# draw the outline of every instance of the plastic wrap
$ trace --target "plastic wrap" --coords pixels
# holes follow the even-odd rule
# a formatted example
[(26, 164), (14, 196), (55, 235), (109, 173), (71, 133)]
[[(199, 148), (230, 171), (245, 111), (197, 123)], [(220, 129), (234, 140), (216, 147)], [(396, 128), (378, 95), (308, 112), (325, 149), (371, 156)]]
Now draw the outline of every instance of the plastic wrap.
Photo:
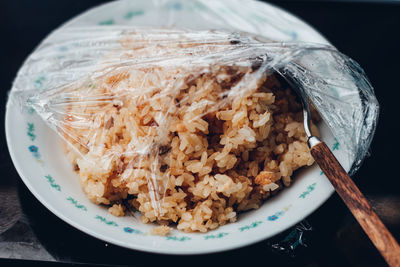
[[(290, 176), (296, 168), (313, 163), (309, 155), (304, 155), (305, 135), (296, 133), (285, 117), (287, 137), (303, 143), (277, 145), (278, 131), (272, 145), (268, 138), (272, 123), (273, 109), (291, 110), (290, 104), (278, 104), (294, 97), (289, 93), (278, 93), (269, 89), (288, 91), (279, 81), (281, 75), (288, 77), (310, 101), (334, 135), (344, 146), (352, 173), (358, 169), (368, 150), (375, 129), (378, 112), (378, 104), (368, 79), (358, 64), (329, 45), (299, 42), (279, 42), (248, 33), (217, 30), (209, 31), (131, 27), (118, 25), (106, 27), (98, 26), (69, 27), (55, 33), (35, 51), (20, 71), (11, 96), (19, 100), (21, 106), (35, 110), (51, 128), (65, 140), (67, 156), (80, 173), (80, 182), (92, 201), (113, 206), (110, 212), (118, 216), (124, 212), (120, 202), (131, 201), (128, 206), (134, 206), (145, 215), (143, 221), (179, 222), (178, 228), (189, 231), (205, 231), (236, 219), (236, 212), (258, 207), (260, 201), (282, 186), (290, 184)], [(284, 160), (293, 156), (304, 157), (304, 162), (286, 166)], [(298, 125), (302, 118), (293, 111), (293, 125)], [(203, 219), (197, 224), (192, 222), (198, 214)], [(32, 84), (32, 79), (45, 74), (47, 79), (38, 79)], [(212, 210), (218, 210), (215, 218), (208, 214)], [(292, 150), (297, 150), (296, 154), (284, 156)]]
[[(219, 31), (192, 31), (142, 28), (134, 29), (121, 27), (98, 27), (70, 28), (57, 35), (54, 41), (42, 46), (26, 64), (27, 68), (23, 69), (13, 92), (22, 96), (23, 101), (30, 103), (53, 128), (62, 129), (59, 124), (65, 114), (62, 108), (76, 101), (73, 97), (77, 87), (90, 84), (103, 75), (128, 69), (139, 69), (157, 67), (176, 69), (180, 68), (186, 71), (181, 77), (201, 72), (213, 65), (253, 67), (257, 65), (257, 70), (244, 76), (228, 94), (232, 95), (242, 93), (248, 88), (250, 83), (259, 81), (269, 73), (277, 72), (290, 77), (308, 98), (329, 126), (336, 138), (342, 142), (350, 156), (351, 174), (357, 170), (366, 154), (376, 126), (378, 111), (378, 104), (366, 75), (357, 63), (330, 46), (310, 43), (292, 42), (283, 43), (270, 41), (262, 37)], [(47, 73), (45, 85), (39, 89), (25, 83), (38, 73)], [(101, 96), (95, 96), (89, 101), (114, 101), (118, 95), (105, 99)], [(71, 48), (60, 55), (57, 51), (67, 46)], [(89, 100), (80, 98), (83, 102)]]
[[(81, 184), (92, 201), (113, 206), (110, 212), (116, 215), (124, 214), (120, 202), (133, 201), (127, 206), (133, 206), (145, 215), (143, 221), (179, 222), (178, 228), (188, 231), (207, 231), (236, 218), (235, 204), (239, 211), (258, 207), (260, 201), (284, 184), (289, 185), (291, 174), (296, 168), (313, 163), (308, 154), (303, 163), (282, 166), (287, 157), (277, 150), (305, 149), (305, 134), (292, 137), (304, 143), (300, 145), (284, 145), (280, 148), (274, 143), (274, 152), (268, 151), (268, 137), (272, 123), (271, 112), (289, 95), (285, 95), (275, 101), (276, 92), (271, 93), (268, 88), (287, 89), (279, 85), (279, 75), (290, 77), (307, 97), (348, 153), (352, 173), (357, 170), (366, 154), (374, 132), (378, 111), (378, 105), (371, 86), (361, 68), (352, 60), (328, 45), (296, 42), (276, 42), (249, 34), (218, 31), (201, 31), (168, 29), (117, 27), (73, 27), (56, 34), (51, 41), (39, 47), (20, 74), (13, 93), (25, 107), (32, 108), (67, 142), (67, 156), (79, 171)], [(38, 88), (30, 88), (23, 82), (39, 72), (47, 74), (46, 82)], [(295, 152), (294, 156), (303, 157), (305, 152)], [(207, 212), (219, 209), (212, 218)], [(272, 80), (266, 91), (260, 88)], [(302, 118), (298, 116), (295, 125), (301, 125)], [(198, 216), (202, 218), (198, 224), (192, 222)], [(252, 194), (253, 190), (261, 190), (260, 195)], [(285, 129), (290, 135), (289, 122)], [(262, 183), (256, 179), (268, 179)], [(64, 50), (60, 57), (58, 49)], [(244, 120), (236, 125), (235, 120)], [(187, 202), (188, 195), (194, 196)]]
[(312, 243), (312, 239), (313, 227), (309, 224), (307, 220), (303, 220), (287, 231), (272, 239), (268, 241), (268, 245), (272, 251), (279, 254), (286, 255), (292, 257), (296, 257), (296, 255), (301, 254), (301, 250), (308, 248), (310, 243)]

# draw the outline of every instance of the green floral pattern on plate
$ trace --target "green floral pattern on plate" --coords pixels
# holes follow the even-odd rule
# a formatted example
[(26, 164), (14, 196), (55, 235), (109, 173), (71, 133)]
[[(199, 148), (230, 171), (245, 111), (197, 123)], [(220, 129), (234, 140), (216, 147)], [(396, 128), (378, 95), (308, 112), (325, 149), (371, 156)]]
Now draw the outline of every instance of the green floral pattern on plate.
[(335, 151), (335, 150), (339, 150), (340, 143), (336, 140), (338, 139), (335, 139), (335, 143), (333, 145), (332, 150)]
[(34, 83), (34, 87), (37, 89), (40, 89), (43, 85), (43, 84), (46, 79), (47, 78), (43, 75), (40, 76), (36, 79)]
[(133, 10), (128, 12), (124, 15), (124, 19), (127, 19), (128, 20), (136, 16), (140, 16), (144, 14), (144, 10)]
[(34, 125), (33, 123), (29, 123), (28, 121), (27, 126), (27, 134), (32, 142), (33, 141), (34, 141), (36, 137), (36, 136), (34, 132), (35, 130)]
[(77, 201), (73, 198), (71, 197), (70, 197), (66, 198), (66, 199), (73, 204), (76, 208), (81, 209), (85, 211), (87, 211), (87, 208), (83, 205), (78, 203), (78, 201)]
[(118, 224), (115, 222), (111, 220), (107, 220), (107, 219), (99, 215), (96, 215), (95, 218), (96, 219), (108, 225), (109, 225), (113, 226), (118, 227)]
[(244, 226), (239, 228), (240, 233), (241, 232), (255, 228), (261, 224), (262, 224), (262, 221), (256, 221), (254, 222), (249, 225)]
[(102, 21), (101, 21), (97, 24), (102, 25), (111, 25), (115, 24), (115, 23), (114, 19), (110, 19)]
[(300, 194), (299, 198), (303, 198), (303, 199), (307, 197), (307, 195), (308, 195), (313, 191), (314, 191), (315, 188), (317, 183), (315, 181), (314, 183), (308, 186), (306, 190), (305, 192), (304, 190), (304, 192)]
[(45, 177), (48, 182), (52, 188), (56, 189), (57, 191), (61, 191), (61, 189), (60, 185), (57, 184), (54, 179), (51, 175), (46, 175)]
[(204, 240), (213, 239), (219, 239), (224, 237), (225, 236), (229, 234), (230, 233), (221, 232), (223, 233), (220, 233), (212, 235), (208, 235), (204, 236)]
[(189, 237), (184, 236), (180, 237), (174, 236), (166, 236), (166, 240), (170, 240), (182, 242), (187, 241), (192, 239)]

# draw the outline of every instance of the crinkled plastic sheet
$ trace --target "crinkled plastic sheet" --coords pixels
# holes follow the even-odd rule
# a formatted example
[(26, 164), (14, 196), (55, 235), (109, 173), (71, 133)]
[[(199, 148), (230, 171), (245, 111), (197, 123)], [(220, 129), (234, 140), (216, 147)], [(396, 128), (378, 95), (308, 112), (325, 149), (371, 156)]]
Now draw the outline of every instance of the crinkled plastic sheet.
[[(328, 45), (298, 42), (277, 42), (253, 35), (238, 32), (234, 33), (221, 31), (198, 31), (171, 29), (133, 28), (124, 26), (106, 27), (95, 27), (71, 27), (55, 34), (50, 42), (41, 45), (26, 63), (14, 85), (13, 95), (17, 95), (24, 105), (32, 106), (52, 128), (65, 134), (63, 120), (66, 114), (65, 108), (69, 105), (89, 102), (93, 105), (100, 105), (108, 101), (114, 101), (126, 93), (143, 94), (147, 93), (136, 89), (129, 92), (125, 91), (113, 96), (103, 96), (77, 95), (76, 87), (88, 86), (108, 73), (124, 70), (157, 67), (168, 69), (184, 69), (178, 76), (196, 75), (213, 65), (257, 68), (252, 73), (246, 73), (230, 91), (228, 95), (242, 94), (269, 73), (279, 73), (289, 78), (307, 97), (317, 110), (336, 138), (343, 144), (348, 155), (348, 166), (352, 166), (350, 171), (351, 175), (358, 169), (367, 152), (375, 130), (379, 108), (372, 87), (360, 66), (354, 61)], [(40, 73), (46, 73), (47, 77), (45, 85), (40, 88), (32, 88), (32, 77)], [(213, 103), (207, 112), (213, 111), (220, 103)], [(166, 91), (166, 95), (171, 93), (172, 88)], [(68, 50), (59, 52), (68, 46)]]
[[(188, 71), (195, 72), (213, 65), (234, 65), (251, 66), (257, 70), (244, 76), (230, 94), (245, 93), (251, 82), (256, 82), (269, 73), (278, 72), (288, 77), (303, 92), (318, 111), (337, 139), (343, 144), (348, 156), (344, 165), (352, 166), (349, 173), (353, 174), (359, 167), (367, 153), (377, 122), (379, 107), (372, 88), (365, 74), (358, 64), (329, 45), (323, 45), (291, 41), (309, 39), (309, 31), (306, 25), (281, 11), (251, 1), (227, 0), (213, 1), (199, 0), (185, 1), (171, 0), (137, 1), (118, 1), (108, 8), (106, 15), (140, 7), (150, 11), (147, 20), (135, 20), (135, 27), (130, 26), (131, 22), (127, 20), (119, 21), (116, 26), (97, 27), (97, 21), (85, 20), (73, 20), (60, 30), (55, 32), (43, 42), (27, 60), (14, 83), (10, 99), (24, 108), (34, 108), (47, 124), (64, 138), (65, 125), (62, 123), (65, 118), (67, 106), (91, 103), (95, 106), (105, 101), (115, 101), (117, 97), (96, 97), (77, 98), (74, 88), (86, 86), (90, 89), (90, 85), (106, 73), (110, 73), (122, 68), (134, 68), (157, 66), (171, 67), (186, 66)], [(282, 242), (270, 245), (273, 249), (292, 254), (298, 243), (302, 244), (302, 234), (305, 230), (296, 226), (295, 234), (290, 234)], [(127, 48), (122, 41), (128, 37), (132, 39), (131, 48), (145, 44), (146, 48), (140, 56), (127, 53)], [(184, 40), (194, 46), (183, 48), (175, 46)], [(154, 47), (161, 45), (169, 45), (169, 49), (159, 49), (158, 53), (154, 54)], [(319, 36), (313, 35), (313, 40), (323, 43), (327, 42)], [(181, 9), (196, 10), (196, 16), (189, 12), (181, 12)], [(189, 30), (160, 29), (161, 26), (169, 28), (184, 28)], [(296, 32), (288, 30), (296, 24)], [(153, 28), (140, 28), (136, 26), (150, 26)], [(37, 79), (45, 74), (46, 80)], [(102, 12), (97, 12), (98, 17), (102, 16)], [(218, 29), (218, 31), (208, 31), (208, 29)], [(276, 42), (271, 40), (279, 40), (284, 42)]]

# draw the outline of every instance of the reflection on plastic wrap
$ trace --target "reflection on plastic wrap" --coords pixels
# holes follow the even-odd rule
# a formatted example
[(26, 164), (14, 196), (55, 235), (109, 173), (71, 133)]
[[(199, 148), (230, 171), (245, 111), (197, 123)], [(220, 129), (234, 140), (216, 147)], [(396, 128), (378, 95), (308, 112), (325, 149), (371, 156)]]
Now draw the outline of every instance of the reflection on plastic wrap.
[[(273, 251), (280, 254), (287, 255), (291, 257), (294, 257), (299, 254), (299, 248), (308, 248), (309, 237), (312, 233), (313, 229), (311, 225), (305, 220), (303, 220), (294, 227), (285, 235), (284, 235), (283, 239), (276, 241), (277, 238), (273, 238), (267, 242), (268, 244)], [(277, 237), (280, 238), (282, 237), (282, 234)]]

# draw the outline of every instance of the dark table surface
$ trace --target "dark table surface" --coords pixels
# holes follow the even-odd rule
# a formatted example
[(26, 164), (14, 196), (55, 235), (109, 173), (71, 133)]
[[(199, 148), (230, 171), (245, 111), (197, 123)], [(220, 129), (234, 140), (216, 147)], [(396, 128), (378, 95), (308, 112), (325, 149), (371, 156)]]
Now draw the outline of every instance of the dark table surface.
[[(250, 264), (302, 266), (385, 266), (384, 262), (336, 194), (331, 197), (324, 205), (306, 219), (314, 229), (306, 234), (306, 246), (299, 246), (290, 257), (272, 250), (270, 244), (285, 238), (286, 232), (272, 239), (243, 248), (221, 253), (196, 256), (173, 256), (152, 254), (125, 249), (100, 241), (77, 230), (57, 218), (35, 199), (21, 181), (9, 157), (4, 132), (4, 121), (0, 121), (0, 265), (11, 266), (23, 264), (30, 266), (35, 262), (16, 259), (51, 261), (47, 265), (63, 262), (68, 266), (79, 266), (83, 263), (113, 265), (144, 266), (157, 262), (162, 262), (177, 265), (208, 265), (212, 263), (238, 265)], [(271, 1), (304, 19), (318, 30), (341, 51), (359, 62), (366, 72), (375, 88), (377, 97), (381, 105), (381, 113), (377, 131), (371, 147), (371, 154), (354, 178), (357, 184), (370, 200), (374, 208), (397, 239), (400, 240), (400, 177), (396, 169), (400, 158), (397, 153), (400, 149), (400, 145), (395, 139), (399, 131), (398, 116), (398, 101), (399, 89), (398, 76), (400, 57), (399, 45), (400, 11), (400, 1), (380, 1), (376, 3), (369, 1)], [(0, 31), (1, 35), (0, 48), (0, 77), (1, 109), (4, 114), (8, 91), (19, 67), (27, 56), (49, 32), (73, 16), (89, 8), (106, 1), (90, 0), (44, 0), (38, 1), (24, 0), (0, 1)]]

